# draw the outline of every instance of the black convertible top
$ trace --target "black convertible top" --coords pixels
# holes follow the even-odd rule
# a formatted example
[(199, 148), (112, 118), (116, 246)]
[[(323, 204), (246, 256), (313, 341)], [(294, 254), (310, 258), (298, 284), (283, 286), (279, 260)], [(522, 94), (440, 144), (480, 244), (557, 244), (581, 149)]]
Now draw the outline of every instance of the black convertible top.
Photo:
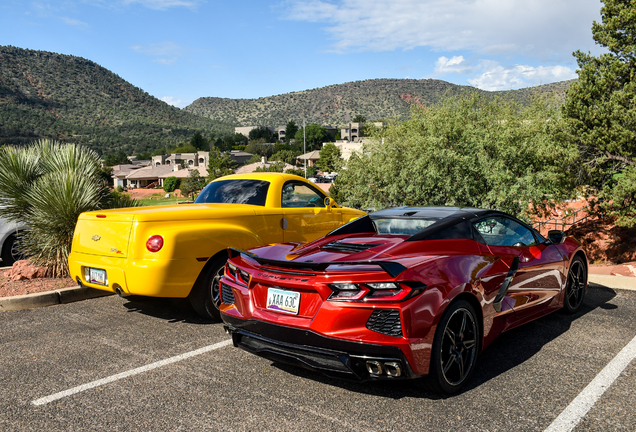
[(397, 207), (379, 211), (359, 218), (331, 232), (327, 236), (373, 232), (377, 231), (372, 221), (383, 218), (396, 219), (417, 219), (434, 220), (435, 222), (407, 239), (406, 241), (445, 239), (475, 239), (471, 223), (481, 217), (493, 215), (502, 215), (516, 219), (500, 211), (483, 209), (451, 207)]

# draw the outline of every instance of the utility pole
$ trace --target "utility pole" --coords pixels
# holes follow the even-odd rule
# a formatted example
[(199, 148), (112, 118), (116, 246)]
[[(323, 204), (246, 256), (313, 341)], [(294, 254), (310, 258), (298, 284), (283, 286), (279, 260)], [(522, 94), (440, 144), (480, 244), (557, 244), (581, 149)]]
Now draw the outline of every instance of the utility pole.
[(305, 180), (307, 177), (307, 168), (306, 149), (306, 133), (305, 122), (305, 118), (303, 115), (303, 137), (304, 157), (304, 174)]

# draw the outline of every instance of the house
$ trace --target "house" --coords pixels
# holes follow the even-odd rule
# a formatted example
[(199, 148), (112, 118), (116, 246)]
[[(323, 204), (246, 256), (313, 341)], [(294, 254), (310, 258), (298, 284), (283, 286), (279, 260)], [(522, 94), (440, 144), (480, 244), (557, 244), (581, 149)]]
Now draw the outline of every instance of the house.
[(364, 143), (365, 140), (358, 138), (358, 141), (352, 142), (345, 140), (339, 140), (335, 142), (336, 147), (340, 150), (340, 155), (343, 160), (348, 161), (352, 154), (357, 152), (357, 153), (361, 154)]
[[(237, 134), (239, 133), (249, 138), (249, 133), (253, 130), (258, 128), (263, 127), (269, 130), (272, 134), (277, 133), (280, 141), (284, 141), (286, 126), (269, 127), (267, 126), (247, 126), (243, 127), (235, 127), (233, 131)], [(282, 131), (282, 136), (281, 134)]]
[(252, 158), (253, 154), (238, 150), (231, 150), (230, 154), (230, 158), (234, 161), (240, 166), (244, 165), (248, 160)]
[[(356, 142), (365, 136), (363, 134), (363, 129), (364, 123), (360, 122), (352, 122), (348, 124), (348, 125), (341, 129), (341, 139), (351, 142)], [(386, 127), (387, 123), (385, 122), (373, 122), (372, 124), (377, 128), (382, 128)]]
[(200, 176), (207, 177), (208, 173), (206, 168), (202, 166), (199, 166), (187, 168), (182, 168), (181, 164), (173, 164), (169, 165), (149, 166), (131, 172), (126, 178), (127, 187), (133, 188), (158, 187), (162, 187), (165, 179), (169, 177), (186, 178), (190, 176), (190, 170), (194, 169), (198, 171)]
[(209, 164), (209, 151), (199, 151), (195, 153), (179, 153), (167, 155), (158, 155), (152, 157), (152, 165), (154, 166), (182, 164), (187, 167), (195, 167), (202, 166), (207, 167)]
[(298, 164), (304, 166), (305, 160), (307, 160), (307, 166), (314, 166), (316, 161), (320, 158), (320, 153), (317, 149), (313, 151), (296, 157)]
[(341, 139), (351, 142), (357, 142), (360, 137), (362, 137), (362, 128), (365, 123), (359, 122), (350, 122), (349, 125), (341, 129)]
[[(274, 161), (268, 162), (266, 157), (262, 157), (261, 161), (247, 165), (245, 165), (235, 170), (235, 174), (243, 174), (250, 173), (254, 172), (257, 168), (269, 168), (271, 165), (279, 163), (278, 161)], [(289, 164), (285, 164), (283, 168), (283, 172), (289, 169), (295, 169), (295, 167)]]
[(120, 164), (112, 167), (112, 171), (113, 185), (115, 188), (119, 186), (123, 187), (127, 187), (126, 178), (130, 173), (136, 170), (143, 168), (144, 167), (140, 165), (130, 164)]

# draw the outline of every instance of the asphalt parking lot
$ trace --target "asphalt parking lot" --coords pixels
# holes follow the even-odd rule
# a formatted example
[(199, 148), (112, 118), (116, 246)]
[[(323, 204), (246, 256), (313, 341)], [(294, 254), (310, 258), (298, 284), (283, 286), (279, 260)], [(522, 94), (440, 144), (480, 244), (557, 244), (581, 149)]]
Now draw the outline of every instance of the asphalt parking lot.
[[(571, 316), (556, 313), (505, 334), (480, 356), (475, 376), (463, 393), (445, 398), (420, 390), (410, 382), (355, 383), (338, 381), (300, 369), (273, 363), (232, 347), (220, 324), (210, 324), (200, 320), (183, 300), (105, 297), (40, 309), (0, 312), (0, 431), (60, 430), (181, 431), (420, 431), (425, 430), (512, 431), (564, 430), (555, 421), (602, 371), (636, 337), (636, 291), (616, 290), (593, 284), (581, 313)], [(629, 360), (616, 379), (602, 384), (609, 388), (584, 413), (575, 431), (636, 430), (636, 361)]]

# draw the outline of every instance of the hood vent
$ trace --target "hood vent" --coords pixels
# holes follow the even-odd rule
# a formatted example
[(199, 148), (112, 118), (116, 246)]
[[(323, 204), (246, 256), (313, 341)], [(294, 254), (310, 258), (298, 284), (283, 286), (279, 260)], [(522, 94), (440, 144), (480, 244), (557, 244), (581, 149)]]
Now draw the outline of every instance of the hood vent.
[(321, 249), (323, 250), (339, 252), (348, 252), (352, 253), (365, 251), (365, 250), (381, 245), (379, 244), (365, 244), (349, 243), (334, 241), (324, 245)]

